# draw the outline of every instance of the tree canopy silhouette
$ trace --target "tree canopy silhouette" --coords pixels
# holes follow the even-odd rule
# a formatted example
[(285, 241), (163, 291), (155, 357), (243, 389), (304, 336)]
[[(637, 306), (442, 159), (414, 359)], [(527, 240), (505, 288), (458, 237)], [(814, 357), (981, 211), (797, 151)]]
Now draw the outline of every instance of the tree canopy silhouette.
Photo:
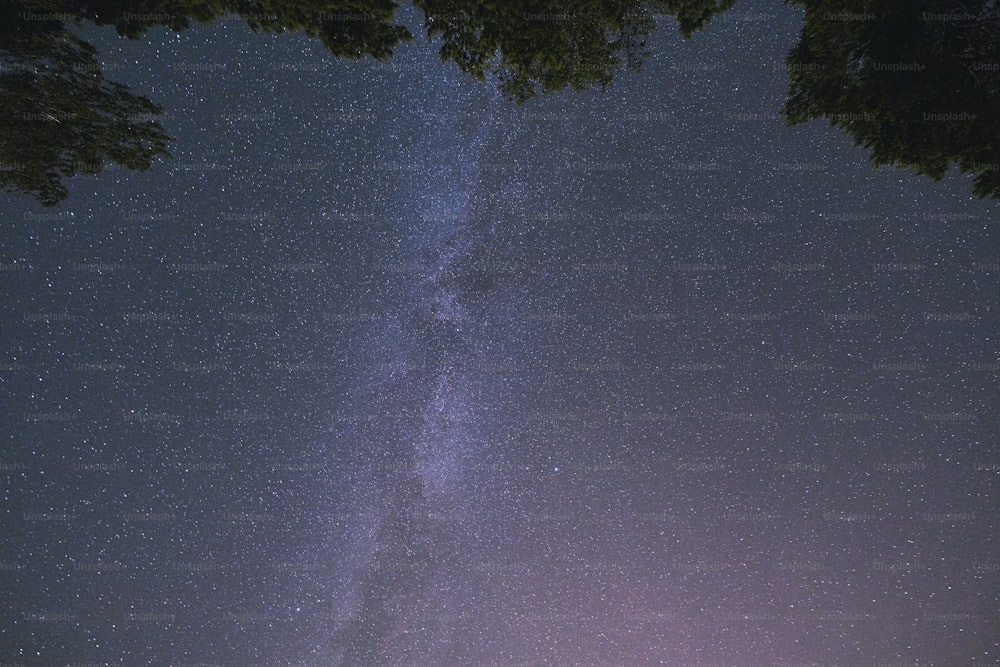
[(579, 90), (594, 86), (606, 87), (612, 83), (615, 73), (624, 67), (638, 69), (647, 53), (646, 38), (656, 27), (656, 14), (674, 16), (686, 38), (702, 26), (715, 14), (727, 10), (735, 0), (444, 0), (414, 0), (414, 5), (424, 13), (427, 36), (442, 38), (441, 60), (455, 62), (463, 71), (483, 81), (488, 73), (497, 78), (501, 91), (510, 99), (522, 102), (539, 93), (549, 93), (568, 88)]
[(0, 116), (0, 186), (12, 191), (30, 194), (45, 206), (53, 206), (68, 195), (62, 180), (78, 174), (94, 174), (102, 171), (106, 161), (135, 170), (148, 170), (156, 156), (169, 155), (166, 149), (169, 139), (155, 118), (162, 110), (147, 98), (130, 93), (125, 86), (105, 80), (92, 46), (66, 31), (60, 21), (33, 21), (23, 15), (11, 15), (9, 3), (0, 13), (8, 29), (0, 34), (0, 99), (5, 100)]
[(157, 156), (169, 156), (165, 146), (171, 141), (157, 120), (163, 109), (147, 98), (130, 93), (126, 86), (105, 80), (92, 46), (67, 30), (67, 25), (84, 21), (113, 26), (122, 35), (137, 40), (155, 25), (183, 31), (193, 21), (209, 22), (228, 15), (240, 16), (254, 30), (280, 33), (299, 30), (320, 39), (333, 55), (346, 58), (389, 58), (398, 44), (413, 38), (406, 28), (390, 22), (398, 5), (390, 0), (360, 0), (284, 2), (277, 0), (259, 2), (227, 1), (128, 2), (99, 0), (76, 2), (29, 0), (0, 5), (0, 95), (6, 102), (0, 114), (0, 188), (32, 195), (43, 205), (53, 206), (68, 195), (63, 181), (77, 174), (101, 173), (108, 161), (137, 171), (148, 169)]
[(790, 126), (821, 117), (850, 134), (858, 145), (869, 151), (872, 164), (908, 168), (938, 181), (953, 163), (963, 172), (975, 174), (974, 193), (980, 197), (1000, 197), (1000, 3), (989, 0), (946, 2), (939, 0), (909, 0), (905, 2), (812, 0), (803, 3), (806, 15), (800, 41), (786, 59), (791, 85), (784, 113)]

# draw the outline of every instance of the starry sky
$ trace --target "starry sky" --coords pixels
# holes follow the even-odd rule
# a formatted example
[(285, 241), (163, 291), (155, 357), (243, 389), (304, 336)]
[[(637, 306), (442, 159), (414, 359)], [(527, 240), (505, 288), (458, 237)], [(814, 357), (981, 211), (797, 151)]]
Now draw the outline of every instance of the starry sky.
[[(2, 224), (0, 374), (4, 403), (0, 456), (0, 665), (452, 665), (887, 666), (1000, 664), (1000, 520), (999, 205), (971, 197), (971, 179), (952, 174), (937, 183), (901, 170), (873, 169), (847, 136), (819, 121), (787, 129), (779, 115), (788, 90), (783, 60), (802, 28), (799, 10), (748, 0), (686, 42), (662, 19), (642, 71), (622, 73), (610, 89), (551, 94), (518, 106), (439, 60), (435, 45), (419, 37), (386, 63), (336, 61), (305, 35), (259, 36), (235, 19), (129, 42), (104, 29), (80, 29), (100, 50), (106, 74), (161, 104), (173, 155), (143, 174), (116, 168), (70, 181), (70, 197), (53, 209), (7, 193), (0, 198)], [(400, 17), (419, 35), (420, 16), (404, 9)]]

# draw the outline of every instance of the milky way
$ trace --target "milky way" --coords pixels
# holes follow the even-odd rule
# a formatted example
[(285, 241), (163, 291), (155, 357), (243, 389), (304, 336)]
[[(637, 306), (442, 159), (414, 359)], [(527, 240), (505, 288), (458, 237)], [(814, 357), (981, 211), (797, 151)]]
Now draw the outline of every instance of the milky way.
[[(495, 96), (487, 109), (464, 109), (453, 116), (427, 116), (434, 129), (418, 145), (407, 146), (401, 161), (388, 165), (384, 184), (394, 195), (384, 234), (395, 242), (395, 250), (373, 266), (373, 286), (385, 300), (366, 335), (369, 372), (355, 379), (365, 400), (357, 403), (364, 427), (351, 432), (334, 428), (331, 433), (362, 451), (368, 460), (354, 494), (356, 517), (350, 520), (347, 557), (358, 566), (348, 577), (345, 606), (333, 610), (341, 626), (333, 635), (335, 664), (401, 664), (418, 659), (444, 663), (449, 655), (448, 636), (456, 630), (456, 614), (467, 599), (454, 583), (469, 579), (470, 560), (479, 550), (477, 520), (470, 510), (480, 505), (476, 484), (484, 473), (485, 447), (479, 428), (489, 383), (482, 377), (490, 356), (483, 335), (490, 291), (479, 276), (489, 277), (490, 266), (481, 257), (490, 240), (490, 221), (484, 216), (479, 166), (483, 152), (496, 145)], [(430, 96), (448, 94), (443, 85)]]

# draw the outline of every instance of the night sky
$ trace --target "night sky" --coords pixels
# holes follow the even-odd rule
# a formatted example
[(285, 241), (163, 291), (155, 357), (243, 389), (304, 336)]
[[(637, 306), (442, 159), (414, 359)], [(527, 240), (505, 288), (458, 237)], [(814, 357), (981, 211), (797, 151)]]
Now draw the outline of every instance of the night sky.
[(52, 209), (10, 193), (2, 196), (0, 380), (4, 404), (0, 454), (0, 665), (393, 665), (946, 666), (1000, 664), (1000, 393), (1000, 205), (971, 197), (971, 179), (951, 174), (937, 184), (913, 173), (872, 167), (847, 135), (819, 121), (788, 129), (779, 115), (789, 86), (783, 60), (802, 26), (798, 10), (772, 2), (744, 2), (687, 41), (663, 18), (642, 71), (622, 73), (609, 89), (544, 95), (519, 107), (440, 60), (412, 10), (400, 15), (419, 37), (386, 63), (338, 61), (305, 35), (259, 36), (235, 19), (126, 42), (109, 28), (81, 30), (100, 49), (106, 75), (163, 105), (173, 155), (143, 174), (118, 168), (69, 181), (70, 197)]

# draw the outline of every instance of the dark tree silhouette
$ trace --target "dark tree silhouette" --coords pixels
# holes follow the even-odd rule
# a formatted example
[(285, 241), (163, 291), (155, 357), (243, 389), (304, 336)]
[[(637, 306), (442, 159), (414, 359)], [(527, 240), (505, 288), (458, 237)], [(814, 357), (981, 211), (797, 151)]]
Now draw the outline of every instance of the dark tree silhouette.
[(29, 15), (11, 12), (12, 4), (7, 4), (0, 11), (0, 19), (7, 30), (0, 32), (0, 99), (5, 100), (0, 115), (0, 187), (33, 196), (46, 206), (53, 206), (68, 195), (62, 180), (77, 174), (93, 174), (102, 171), (107, 161), (135, 170), (148, 170), (156, 156), (169, 155), (166, 149), (169, 139), (155, 119), (162, 109), (146, 98), (130, 93), (125, 86), (104, 80), (92, 46), (64, 30), (60, 22), (35, 20)]
[(908, 168), (938, 181), (953, 163), (963, 172), (975, 174), (974, 193), (980, 197), (1000, 197), (1000, 4), (993, 0), (943, 1), (939, 0), (877, 1), (811, 0), (803, 3), (806, 18), (800, 41), (787, 58), (791, 87), (784, 114), (790, 126), (820, 117), (851, 134), (856, 144), (868, 150), (872, 164)]
[(104, 1), (80, 2), (32, 1), (0, 3), (0, 98), (5, 101), (0, 113), (0, 188), (30, 194), (47, 207), (56, 204), (68, 195), (63, 181), (77, 174), (101, 173), (108, 161), (130, 169), (147, 170), (157, 156), (169, 156), (166, 147), (171, 140), (156, 119), (163, 112), (158, 105), (103, 77), (94, 47), (66, 30), (66, 25), (88, 20), (101, 25), (113, 25), (121, 35), (137, 39), (153, 26), (162, 25), (178, 31), (189, 26), (191, 20), (207, 22), (229, 15), (241, 16), (255, 31), (282, 32), (300, 30), (320, 39), (333, 55), (348, 58), (388, 58), (399, 43), (413, 38), (406, 28), (390, 23), (397, 5), (389, 0), (360, 0), (305, 2), (179, 2), (173, 3)]
[(650, 2), (637, 0), (414, 0), (414, 5), (424, 12), (427, 36), (440, 38), (443, 43), (440, 50), (441, 60), (454, 62), (465, 72), (482, 81), (488, 74), (495, 76), (502, 92), (511, 99), (522, 102), (539, 93), (548, 93), (568, 88), (579, 90), (595, 86), (605, 87), (611, 84), (616, 73), (625, 66), (637, 70), (647, 53), (646, 38), (655, 28), (654, 14), (676, 16), (685, 37), (704, 25), (714, 14), (728, 9), (735, 0), (666, 0)]
[(532, 2), (472, 2), (460, 0), (415, 0), (415, 5), (425, 13), (428, 36), (442, 38), (441, 60), (455, 62), (463, 71), (481, 80), (488, 74), (496, 75), (502, 93), (515, 100), (523, 101), (540, 92), (547, 93), (570, 87), (580, 90), (593, 85), (608, 86), (622, 64), (638, 68), (645, 46), (645, 39), (655, 26), (650, 10), (633, 0), (578, 0), (571, 2), (548, 0)]
[(726, 12), (734, 5), (736, 0), (654, 0), (651, 4), (655, 13), (674, 17), (678, 23), (679, 29), (683, 37), (690, 38), (695, 32), (703, 27), (717, 14)]

